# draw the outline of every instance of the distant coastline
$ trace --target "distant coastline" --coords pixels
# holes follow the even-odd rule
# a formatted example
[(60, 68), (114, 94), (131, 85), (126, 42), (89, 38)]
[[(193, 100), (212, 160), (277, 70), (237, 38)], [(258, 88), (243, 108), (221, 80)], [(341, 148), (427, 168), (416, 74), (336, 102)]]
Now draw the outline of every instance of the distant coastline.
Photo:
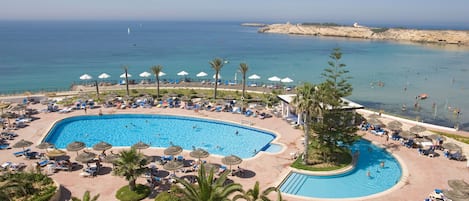
[(263, 27), (267, 26), (267, 24), (259, 23), (242, 23), (241, 26), (257, 27)]
[(420, 43), (426, 43), (448, 45), (469, 46), (469, 31), (455, 30), (425, 30), (396, 28), (377, 28), (367, 27), (356, 24), (353, 26), (331, 26), (308, 24), (293, 24), (288, 23), (284, 24), (273, 24), (267, 25), (259, 29), (259, 33), (275, 33), (286, 34), (309, 35), (320, 36), (341, 37), (374, 40), (385, 40), (406, 41)]

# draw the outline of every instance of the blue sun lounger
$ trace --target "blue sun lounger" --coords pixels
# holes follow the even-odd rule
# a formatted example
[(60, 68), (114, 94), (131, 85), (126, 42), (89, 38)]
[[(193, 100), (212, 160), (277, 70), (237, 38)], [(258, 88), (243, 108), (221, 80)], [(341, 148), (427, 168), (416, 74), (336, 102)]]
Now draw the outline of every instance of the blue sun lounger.
[(14, 152), (13, 155), (17, 157), (25, 155), (26, 153), (30, 151), (29, 147), (28, 149), (22, 151)]
[(1, 144), (0, 146), (0, 150), (7, 149), (9, 148), (9, 145), (7, 144)]

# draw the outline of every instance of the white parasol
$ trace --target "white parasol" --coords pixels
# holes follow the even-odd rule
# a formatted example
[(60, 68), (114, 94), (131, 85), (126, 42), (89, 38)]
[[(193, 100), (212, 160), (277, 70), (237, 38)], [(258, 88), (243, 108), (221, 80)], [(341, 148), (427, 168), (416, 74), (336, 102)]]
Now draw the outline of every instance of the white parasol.
[(250, 76), (249, 75), (248, 79), (255, 80), (257, 80), (261, 78), (261, 77), (256, 74), (254, 74)]
[(280, 80), (282, 83), (290, 83), (294, 81), (288, 77), (284, 78)]
[[(222, 77), (219, 73), (218, 75), (218, 79), (221, 79)], [(216, 74), (214, 74), (213, 77), (214, 80), (216, 78)]]
[(139, 76), (145, 78), (147, 78), (151, 76), (151, 74), (150, 73), (145, 71), (145, 72), (140, 73)]
[[(125, 78), (126, 77), (125, 73), (124, 73), (120, 75), (120, 78)], [(128, 78), (132, 77), (132, 75), (128, 73), (127, 72), (127, 76)]]
[(98, 78), (101, 79), (106, 79), (112, 76), (110, 76), (110, 75), (106, 73), (103, 73), (99, 75)]
[(165, 76), (167, 74), (163, 72), (159, 72), (158, 76), (161, 77), (161, 76)]
[(274, 76), (267, 79), (270, 81), (275, 82), (281, 81), (281, 78), (277, 77), (278, 76)]
[(189, 73), (185, 71), (182, 71), (176, 74), (179, 76), (185, 76), (189, 75)]
[(87, 74), (84, 74), (80, 76), (80, 80), (88, 80), (92, 79), (92, 76), (91, 76)]
[(197, 74), (196, 77), (204, 77), (208, 75), (208, 74), (204, 72), (201, 72)]

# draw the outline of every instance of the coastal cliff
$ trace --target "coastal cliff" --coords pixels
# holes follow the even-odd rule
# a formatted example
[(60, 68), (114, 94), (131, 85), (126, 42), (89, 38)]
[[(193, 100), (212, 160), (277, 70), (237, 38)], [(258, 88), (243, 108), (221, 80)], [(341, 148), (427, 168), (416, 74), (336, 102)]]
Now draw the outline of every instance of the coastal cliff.
[(348, 26), (336, 26), (310, 25), (292, 24), (286, 23), (288, 24), (272, 24), (259, 29), (259, 33), (275, 33), (288, 34), (309, 35), (322, 36), (341, 37), (365, 39), (387, 40), (406, 41), (422, 43), (453, 44), (464, 46), (469, 46), (469, 31), (445, 30), (419, 30), (415, 29), (383, 28), (356, 27)]

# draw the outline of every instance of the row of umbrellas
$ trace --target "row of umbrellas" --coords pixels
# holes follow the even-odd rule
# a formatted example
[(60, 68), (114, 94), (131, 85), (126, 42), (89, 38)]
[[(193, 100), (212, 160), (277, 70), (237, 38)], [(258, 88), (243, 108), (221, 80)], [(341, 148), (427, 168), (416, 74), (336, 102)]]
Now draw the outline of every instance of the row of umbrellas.
[[(294, 81), (292, 79), (288, 77), (284, 78), (283, 79), (276, 76), (275, 76), (267, 78), (269, 81), (276, 82), (290, 83)], [(90, 75), (88, 74), (84, 74), (79, 77), (80, 80), (90, 80), (94, 78)], [(140, 77), (145, 78), (152, 76), (152, 74), (146, 71), (139, 74)], [(103, 73), (98, 76), (99, 79), (107, 79), (111, 77), (108, 73)], [(260, 75), (255, 74), (248, 76), (248, 79), (255, 80), (261, 79)], [(189, 73), (185, 71), (182, 71), (177, 73), (178, 76), (185, 76), (189, 75)], [(208, 76), (208, 74), (204, 72), (199, 72), (201, 73), (196, 74), (196, 77), (203, 77)], [(159, 77), (164, 76), (167, 74), (163, 72), (159, 72)], [(126, 74), (124, 73), (119, 76), (121, 78), (125, 78)], [(128, 73), (127, 74), (128, 79), (129, 78), (133, 76), (132, 75)], [(219, 80), (221, 77), (221, 75), (218, 75)], [(215, 78), (215, 75), (213, 75), (213, 78)]]
[[(67, 151), (77, 151), (77, 155), (76, 160), (80, 162), (88, 162), (92, 160), (96, 157), (96, 154), (92, 152), (84, 152), (78, 155), (78, 152), (86, 147), (85, 143), (79, 141), (75, 141), (70, 143), (66, 146)], [(66, 152), (56, 149), (51, 150), (53, 151), (47, 151), (48, 148), (52, 148), (55, 146), (48, 142), (43, 142), (36, 146), (36, 148), (41, 149), (46, 149), (46, 154), (50, 157), (56, 157), (66, 155)], [(234, 155), (230, 155), (223, 158), (222, 161), (225, 165), (230, 165), (230, 170), (232, 165), (236, 165), (241, 163), (243, 160), (239, 157)], [(165, 155), (172, 155), (172, 156), (180, 154), (183, 151), (182, 147), (175, 145), (171, 143), (171, 145), (163, 151)], [(190, 156), (199, 159), (208, 157), (210, 155), (208, 151), (200, 148), (195, 149), (195, 148), (190, 152)], [(104, 151), (112, 148), (112, 145), (106, 142), (100, 142), (92, 146), (95, 151)], [(29, 141), (23, 139), (13, 145), (13, 148), (23, 148), (31, 146), (33, 143)], [(174, 170), (181, 168), (183, 164), (176, 161), (171, 161), (171, 163), (167, 163), (167, 170), (172, 170), (175, 168)], [(150, 147), (149, 145), (140, 141), (132, 146), (132, 147), (139, 150), (142, 149), (146, 149)], [(105, 162), (112, 162), (118, 158), (118, 154), (111, 154), (104, 158)]]

